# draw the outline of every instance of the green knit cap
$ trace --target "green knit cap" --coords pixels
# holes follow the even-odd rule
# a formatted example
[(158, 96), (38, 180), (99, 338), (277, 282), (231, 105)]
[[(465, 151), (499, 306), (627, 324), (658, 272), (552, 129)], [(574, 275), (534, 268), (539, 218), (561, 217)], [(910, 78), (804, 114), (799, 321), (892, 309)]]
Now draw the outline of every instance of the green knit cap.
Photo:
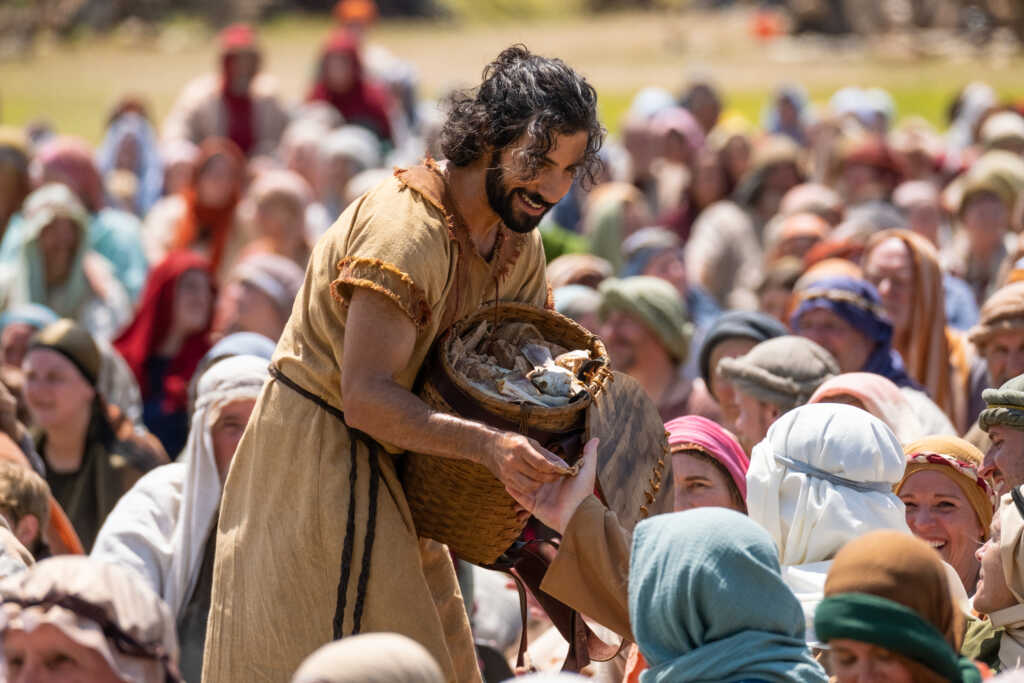
[(997, 389), (985, 389), (982, 395), (988, 406), (979, 416), (979, 425), (986, 433), (992, 425), (1004, 425), (1024, 432), (1024, 375), (1020, 375), (1009, 380)]
[(599, 311), (602, 319), (617, 311), (628, 313), (645, 323), (657, 336), (672, 358), (681, 364), (686, 358), (694, 327), (689, 321), (685, 302), (674, 286), (662, 279), (649, 276), (634, 276), (620, 279), (610, 278), (605, 280), (599, 285), (602, 301)]

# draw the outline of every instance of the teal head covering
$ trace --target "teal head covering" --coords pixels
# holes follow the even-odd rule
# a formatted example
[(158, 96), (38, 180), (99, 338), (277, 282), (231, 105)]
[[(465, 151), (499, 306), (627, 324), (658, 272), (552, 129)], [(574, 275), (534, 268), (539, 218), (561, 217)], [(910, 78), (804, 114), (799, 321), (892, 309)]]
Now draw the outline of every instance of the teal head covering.
[(941, 632), (914, 610), (897, 602), (876, 595), (853, 592), (826, 597), (818, 606), (815, 615), (815, 628), (818, 638), (825, 642), (841, 638), (877, 645), (920, 662), (953, 683), (980, 683), (981, 677), (977, 668), (967, 659), (955, 652)]
[(639, 648), (651, 667), (641, 675), (641, 683), (685, 683), (691, 681), (740, 681), (748, 679), (770, 682), (825, 682), (828, 678), (809, 653), (805, 640), (804, 616), (800, 603), (781, 578), (777, 551), (766, 531), (746, 516), (725, 508), (701, 508), (653, 517), (637, 525), (633, 536), (628, 589), (630, 620)]
[(662, 279), (649, 276), (634, 276), (620, 279), (608, 278), (598, 286), (603, 298), (599, 312), (603, 318), (616, 311), (622, 311), (640, 319), (647, 327), (655, 333), (671, 356), (680, 363), (686, 359), (690, 340), (693, 333), (693, 327), (689, 320), (685, 302), (674, 286)]
[[(60, 317), (77, 318), (81, 307), (90, 296), (90, 289), (83, 267), (83, 259), (88, 249), (87, 234), (89, 217), (83, 205), (71, 190), (63, 184), (52, 183), (40, 187), (26, 198), (23, 209), (24, 223), (23, 244), (20, 258), (19, 275), (8, 302), (12, 304), (36, 303), (46, 305)], [(48, 287), (45, 281), (45, 270), (44, 257), (39, 245), (39, 238), (44, 229), (57, 218), (69, 218), (79, 231), (77, 249), (65, 281), (57, 285)]]

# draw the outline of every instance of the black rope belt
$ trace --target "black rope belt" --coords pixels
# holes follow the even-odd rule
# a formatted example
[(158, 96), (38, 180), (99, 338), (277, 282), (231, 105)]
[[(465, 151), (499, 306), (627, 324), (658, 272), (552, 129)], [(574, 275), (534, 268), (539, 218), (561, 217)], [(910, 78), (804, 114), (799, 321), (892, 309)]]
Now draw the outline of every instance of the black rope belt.
[(368, 520), (361, 565), (357, 583), (356, 598), (353, 609), (353, 628), (351, 636), (360, 633), (374, 542), (380, 473), (377, 442), (364, 433), (347, 425), (343, 412), (320, 397), (302, 387), (283, 374), (275, 365), (270, 365), (270, 376), (326, 411), (345, 425), (350, 434), (350, 452), (349, 501), (346, 524), (346, 529), (341, 558), (340, 577), (337, 591), (336, 608), (333, 623), (333, 636), (336, 641), (344, 636), (343, 626), (347, 602), (348, 587), (352, 572), (352, 559), (354, 552), (355, 520), (355, 502), (357, 482), (357, 454), (359, 441), (367, 445), (370, 472)]

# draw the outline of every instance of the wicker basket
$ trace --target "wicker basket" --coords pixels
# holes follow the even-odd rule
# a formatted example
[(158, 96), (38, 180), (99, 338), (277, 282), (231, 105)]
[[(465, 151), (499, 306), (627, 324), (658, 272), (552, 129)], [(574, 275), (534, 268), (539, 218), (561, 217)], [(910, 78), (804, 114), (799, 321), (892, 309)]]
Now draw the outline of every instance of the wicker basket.
[[(417, 394), (435, 410), (453, 413), (452, 403), (465, 406), (460, 415), (501, 429), (523, 433), (558, 451), (553, 444), (574, 438), (580, 444), (585, 425), (586, 411), (608, 375), (606, 350), (600, 340), (575, 322), (555, 312), (519, 303), (501, 303), (487, 306), (452, 326), (436, 343), (417, 383)], [(480, 565), (491, 565), (518, 539), (525, 525), (516, 520), (517, 505), (487, 468), (464, 459), (437, 457), (409, 452), (404, 460), (403, 483), (418, 535), (444, 542), (461, 559)], [(548, 340), (570, 349), (588, 349), (593, 359), (598, 360), (584, 376), (588, 393), (564, 407), (548, 408), (501, 401), (481, 392), (453, 370), (448, 353), (453, 335), (460, 336), (483, 319), (497, 324), (508, 321), (531, 323)], [(580, 454), (565, 452), (570, 459)]]

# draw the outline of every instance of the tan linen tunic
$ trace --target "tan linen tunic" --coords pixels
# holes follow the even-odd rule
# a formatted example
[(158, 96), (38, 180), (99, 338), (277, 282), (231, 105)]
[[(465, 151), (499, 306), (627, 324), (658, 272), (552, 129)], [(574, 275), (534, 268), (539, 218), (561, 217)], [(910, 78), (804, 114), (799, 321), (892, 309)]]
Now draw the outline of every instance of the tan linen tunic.
[[(287, 681), (306, 655), (332, 639), (336, 608), (344, 596), (343, 634), (351, 635), (370, 516), (369, 449), (360, 440), (353, 449), (349, 430), (338, 418), (274, 378), (264, 388), (239, 445), (226, 482), (220, 514), (210, 618), (204, 658), (203, 681)], [(451, 324), (493, 299), (544, 305), (548, 299), (540, 234), (519, 235), (501, 227), (490, 263), (479, 256), (457, 214), (447, 208), (444, 176), (432, 161), (400, 172), (353, 203), (314, 248), (303, 285), (272, 362), (290, 380), (342, 411), (341, 381), (346, 307), (354, 287), (367, 287), (390, 297), (416, 324), (418, 333), (410, 363), (394, 377), (399, 384), (410, 389), (435, 338)], [(417, 537), (391, 454), (376, 448), (381, 477), (375, 507), (376, 523), (361, 620), (361, 632), (392, 631), (419, 641), (438, 662), (448, 681), (480, 681), (470, 630), (452, 564), (444, 546)], [(348, 585), (339, 587), (354, 467), (354, 541)], [(361, 343), (386, 344), (388, 339), (369, 339)]]

